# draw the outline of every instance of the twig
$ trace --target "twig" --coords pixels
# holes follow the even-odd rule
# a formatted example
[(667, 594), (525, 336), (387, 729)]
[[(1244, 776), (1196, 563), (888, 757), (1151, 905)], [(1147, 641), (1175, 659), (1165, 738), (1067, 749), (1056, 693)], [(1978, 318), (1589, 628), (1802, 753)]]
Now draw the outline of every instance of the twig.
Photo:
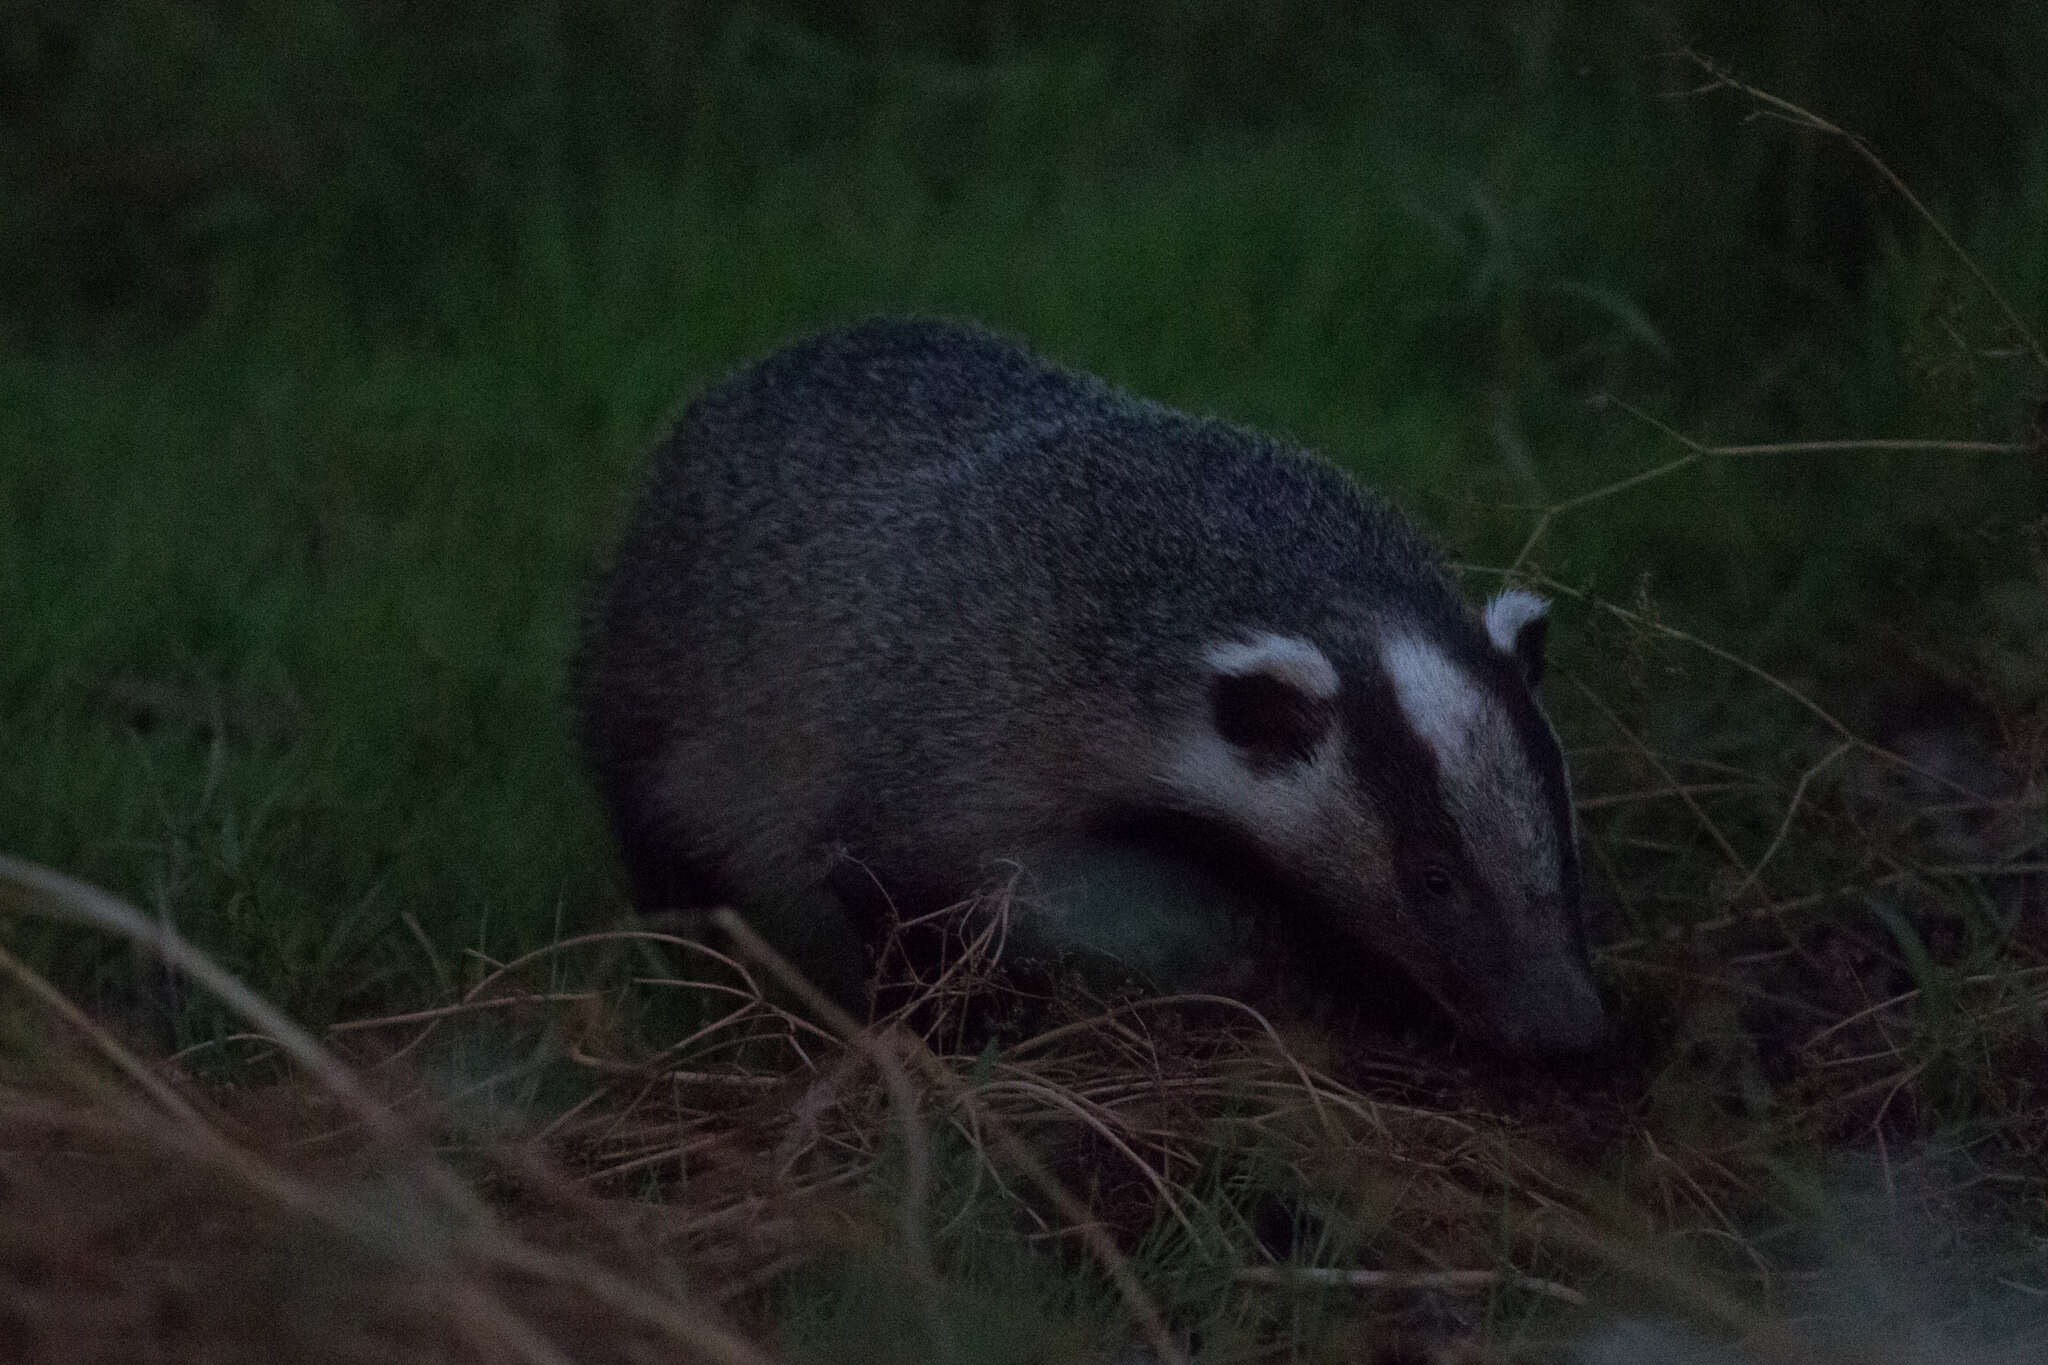
[(603, 998), (600, 992), (543, 993), (497, 997), (484, 1000), (470, 1000), (450, 1005), (396, 1015), (350, 1020), (331, 1025), (326, 1031), (330, 1037), (344, 1034), (437, 1020), (459, 1015), (519, 1006), (555, 1003), (585, 1002)]
[(1601, 957), (1696, 936), (1710, 934), (1794, 912), (1848, 896), (1871, 893), (1910, 879), (1915, 875), (1912, 871), (1899, 871), (1862, 883), (1852, 883), (1698, 921), (1670, 926), (1661, 931), (1607, 944), (1595, 951)]
[(2048, 349), (2024, 322), (2019, 313), (1944, 224), (1874, 150), (1865, 139), (1795, 103), (1742, 81), (1729, 70), (1687, 45), (1678, 54), (1700, 68), (1711, 79), (1697, 94), (1724, 87), (1742, 92), (1764, 109), (1796, 125), (1841, 139), (1885, 181), (1937, 235), (1943, 244), (1999, 308), (2016, 335), (2023, 341), (2038, 365), (2048, 371)]
[(1616, 406), (1683, 447), (1688, 453), (1536, 510), (1538, 518), (1508, 569), (1509, 574), (1521, 571), (1557, 516), (1681, 471), (1713, 458), (1860, 452), (1916, 452), (1966, 454), (2027, 454), (2034, 448), (2028, 443), (1926, 438), (1851, 438), (1765, 443), (1712, 445), (1691, 437), (1614, 394), (1604, 393), (1593, 396), (1593, 406)]
[(1259, 1266), (1242, 1268), (1232, 1273), (1235, 1282), (1286, 1287), (1303, 1286), (1457, 1293), (1478, 1293), (1498, 1287), (1519, 1289), (1581, 1307), (1589, 1301), (1583, 1293), (1559, 1282), (1512, 1272), (1481, 1270), (1455, 1270), (1412, 1272), (1316, 1267)]
[[(1965, 800), (1981, 804), (1981, 796), (1955, 780), (1931, 770), (1861, 736), (1803, 692), (1758, 665), (1703, 638), (1635, 612), (1556, 579), (1541, 575), (1530, 580), (1547, 591), (1583, 602), (1637, 628), (1683, 642), (1767, 684), (1821, 721), (1827, 728), (1860, 751), (1954, 793)], [(1504, 574), (1508, 571), (1475, 566), (1476, 571)]]
[(1742, 898), (1760, 878), (1764, 869), (1784, 844), (1809, 785), (1823, 771), (1855, 747), (1852, 741), (1843, 741), (1806, 769), (1799, 778), (1776, 833), (1764, 852), (1729, 897), (1730, 903), (1739, 903)]
[(1682, 785), (1646, 741), (1634, 734), (1607, 704), (1574, 673), (1564, 669), (1562, 674), (1657, 773), (1667, 786), (1678, 793), (1683, 803), (1718, 845), (1733, 867), (1742, 867), (1743, 860), (1730, 841), (1695, 798)]

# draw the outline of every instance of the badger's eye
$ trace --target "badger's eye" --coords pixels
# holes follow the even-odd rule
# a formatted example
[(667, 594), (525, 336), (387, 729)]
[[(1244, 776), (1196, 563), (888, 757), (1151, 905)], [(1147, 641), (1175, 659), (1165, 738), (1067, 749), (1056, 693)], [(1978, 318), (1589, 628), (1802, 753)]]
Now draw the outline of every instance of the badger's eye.
[(1422, 876), (1423, 887), (1433, 898), (1446, 899), (1452, 895), (1455, 884), (1451, 873), (1441, 864), (1431, 862), (1424, 865)]

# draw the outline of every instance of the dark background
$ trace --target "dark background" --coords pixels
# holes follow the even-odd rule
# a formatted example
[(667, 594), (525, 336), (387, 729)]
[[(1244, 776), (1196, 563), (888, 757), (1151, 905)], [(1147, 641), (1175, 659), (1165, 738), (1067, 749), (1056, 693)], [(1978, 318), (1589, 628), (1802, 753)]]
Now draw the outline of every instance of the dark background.
[[(260, 987), (315, 1019), (435, 996), (470, 973), (465, 947), (500, 955), (620, 913), (612, 867), (571, 742), (562, 682), (580, 587), (615, 524), (642, 448), (694, 385), (799, 331), (874, 310), (972, 314), (1158, 398), (1291, 432), (1391, 490), (1475, 567), (1514, 562), (1542, 509), (1660, 464), (1685, 448), (1603, 394), (1704, 442), (1933, 436), (2027, 445), (2043, 368), (2005, 311), (1854, 147), (1710, 83), (1685, 47), (1867, 139), (2039, 335), (2048, 296), (2048, 8), (2034, 3), (1573, 3), (1400, 7), (1264, 3), (245, 4), (11, 3), (0, 9), (0, 847), (97, 878), (184, 927)], [(2044, 665), (2042, 458), (2040, 454), (1846, 453), (1715, 459), (1558, 515), (1523, 566), (1715, 643), (1795, 683), (1857, 726), (1934, 681), (2007, 715), (2038, 704)], [(1812, 716), (1741, 673), (1634, 647), (1599, 613), (1566, 600), (1558, 657), (1670, 750), (1793, 776), (1829, 738)], [(10, 923), (58, 977), (108, 1003), (157, 1005), (150, 971), (96, 943)], [(1599, 720), (1559, 697), (1568, 743), (1595, 745)]]

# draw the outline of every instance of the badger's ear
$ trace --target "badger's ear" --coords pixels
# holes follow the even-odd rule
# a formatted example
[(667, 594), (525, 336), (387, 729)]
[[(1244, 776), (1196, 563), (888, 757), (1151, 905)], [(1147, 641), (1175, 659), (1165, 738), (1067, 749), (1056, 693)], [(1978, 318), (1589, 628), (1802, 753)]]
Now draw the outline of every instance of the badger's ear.
[(1548, 603), (1542, 598), (1523, 590), (1510, 588), (1495, 596), (1485, 607), (1484, 622), (1488, 636), (1497, 649), (1510, 656), (1518, 663), (1529, 686), (1534, 687), (1539, 683), (1544, 670)]
[(1208, 653), (1211, 720), (1218, 735), (1245, 755), (1254, 768), (1268, 770), (1310, 759), (1333, 727), (1338, 679), (1334, 667), (1320, 649), (1301, 638), (1268, 634), (1215, 647)]

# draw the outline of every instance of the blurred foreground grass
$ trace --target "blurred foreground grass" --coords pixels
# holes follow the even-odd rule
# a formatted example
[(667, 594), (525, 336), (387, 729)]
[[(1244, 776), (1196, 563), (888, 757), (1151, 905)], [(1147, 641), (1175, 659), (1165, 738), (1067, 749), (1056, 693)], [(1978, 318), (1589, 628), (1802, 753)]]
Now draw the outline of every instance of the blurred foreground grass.
[[(689, 1097), (659, 1042), (707, 1020), (629, 978), (672, 973), (657, 960), (551, 952), (504, 980), (496, 966), (624, 915), (606, 845), (573, 750), (562, 681), (578, 597), (661, 419), (699, 383), (795, 332), (876, 309), (975, 315), (1156, 398), (1291, 432), (1392, 491), (1455, 546), (1481, 592), (1510, 564), (1560, 596), (1552, 703), (1579, 773), (1595, 923), (1629, 1035), (1614, 1077), (1588, 1094), (1508, 1085), (1434, 1054), (1282, 1085), (1255, 1039), (1168, 1041), (1006, 1078), (1094, 1136), (1048, 1136), (1176, 1322), (1309, 1352), (1332, 1301), (1218, 1288), (1263, 1255), (1407, 1267), (1510, 1264), (1586, 1284), (1587, 1243), (1516, 1242), (1524, 1213), (1565, 1202), (1616, 1246), (1709, 1244), (1771, 1294), (1770, 1207), (1838, 1147), (1942, 1152), (1933, 1187), (1973, 1191), (2020, 1242), (2043, 1229), (2042, 776), (2048, 724), (2048, 477), (2038, 441), (2048, 280), (2048, 132), (2036, 8), (1895, 4), (1848, 28), (1800, 5), (1670, 8), (1666, 20), (1766, 83), (1873, 139), (2008, 301), (2021, 326), (1848, 143), (1771, 116), (1670, 53), (1671, 28), (1606, 5), (1536, 5), (1429, 25), (1345, 19), (1314, 5), (1144, 7), (1128, 32), (1077, 7), (518, 6), (487, 16), (350, 6), (25, 5), (0, 17), (7, 73), (0, 350), (0, 848), (116, 889), (316, 1028), (514, 989), (586, 1001), (457, 1016), (411, 1083), (446, 1099), (456, 1167), (514, 1135), (619, 1200), (710, 1190), (712, 1220), (674, 1246), (635, 1224), (636, 1274), (712, 1278), (795, 1334), (873, 1341), (868, 1359), (933, 1358), (904, 1281), (887, 1115), (868, 1076), (850, 1144), (834, 1147), (785, 1102), (816, 1079), (774, 1053), (757, 1076), (760, 1110)], [(1063, 1358), (1128, 1316), (1040, 1205), (1043, 1257), (1016, 1249), (1015, 1169), (949, 1148), (938, 1123), (934, 1238), (966, 1358)], [(0, 945), (143, 1047), (255, 1090), (256, 1173), (302, 1098), (227, 1040), (243, 1027), (147, 953), (32, 916), (9, 916)], [(764, 1169), (817, 1143), (862, 1161), (807, 1166), (840, 1241), (779, 1225), (739, 1267), (705, 1272)], [(1395, 1301), (1401, 1330), (1543, 1350), (1516, 1326), (1534, 1299), (1502, 1281), (1485, 1312)], [(1853, 438), (1972, 440), (2010, 449), (1710, 455), (1653, 481), (1564, 505), (1708, 445)], [(17, 1134), (52, 1097), (47, 1016), (23, 996), (6, 1005)], [(99, 1135), (146, 1169), (184, 1139), (145, 1126)], [(105, 1117), (94, 1087), (50, 1132)], [(1326, 1212), (1283, 1234), (1266, 1224), (1322, 1200)], [(1261, 1094), (1291, 1116), (1252, 1138)], [(1005, 1059), (947, 1059), (974, 1085)], [(531, 1233), (595, 1226), (543, 1211)]]

